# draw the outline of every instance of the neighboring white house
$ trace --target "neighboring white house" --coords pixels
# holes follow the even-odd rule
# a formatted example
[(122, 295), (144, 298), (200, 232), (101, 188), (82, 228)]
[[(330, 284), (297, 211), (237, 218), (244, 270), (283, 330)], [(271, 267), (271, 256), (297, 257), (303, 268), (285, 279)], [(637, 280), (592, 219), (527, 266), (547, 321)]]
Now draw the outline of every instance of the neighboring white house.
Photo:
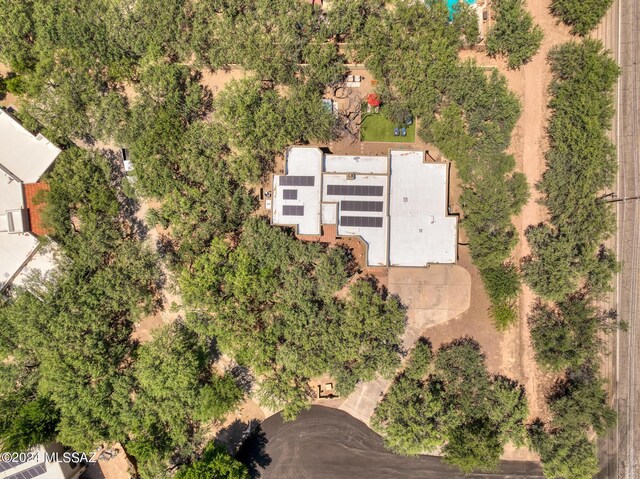
[[(16, 461), (4, 461), (0, 462), (0, 479), (75, 479), (83, 472), (86, 467), (85, 465), (63, 460), (65, 450), (59, 443), (52, 443), (46, 446), (38, 446), (23, 454), (16, 454)], [(56, 456), (61, 460), (58, 461), (50, 461)], [(72, 455), (68, 459), (75, 459)]]
[(273, 190), (272, 224), (294, 226), (298, 235), (322, 235), (322, 225), (335, 225), (337, 236), (359, 236), (367, 246), (367, 265), (372, 266), (407, 266), (420, 267), (435, 263), (455, 263), (457, 256), (457, 217), (448, 215), (448, 163), (425, 162), (424, 151), (402, 150), (391, 150), (388, 156), (355, 156), (325, 155), (320, 149), (312, 147), (291, 147), (286, 154), (286, 175), (274, 175)]
[(36, 208), (28, 204), (31, 197), (25, 193), (42, 189), (37, 182), (44, 173), (49, 169), (61, 150), (41, 135), (34, 136), (6, 111), (0, 109), (0, 292), (4, 289), (18, 276), (38, 250), (39, 242), (34, 232), (35, 221), (30, 221), (30, 213), (35, 213)]

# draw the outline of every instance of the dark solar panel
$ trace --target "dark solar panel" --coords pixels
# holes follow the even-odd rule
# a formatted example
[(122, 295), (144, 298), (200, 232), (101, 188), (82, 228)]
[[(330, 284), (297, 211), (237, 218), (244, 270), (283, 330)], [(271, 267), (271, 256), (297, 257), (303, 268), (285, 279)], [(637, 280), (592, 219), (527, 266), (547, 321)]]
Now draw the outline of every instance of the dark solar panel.
[(383, 201), (341, 201), (341, 211), (356, 211), (379, 212), (383, 211)]
[(280, 176), (279, 184), (282, 186), (314, 186), (315, 176)]
[(373, 217), (351, 216), (341, 216), (340, 221), (340, 226), (370, 227), (382, 227), (383, 219), (382, 217)]
[(45, 473), (46, 469), (44, 463), (41, 463), (29, 468), (6, 477), (6, 479), (31, 479), (41, 475)]
[(304, 206), (302, 205), (284, 205), (283, 208), (283, 215), (288, 216), (303, 216), (304, 214)]
[(26, 461), (2, 461), (4, 462), (0, 462), (0, 472), (3, 472), (7, 470), (15, 467), (19, 465), (24, 463)]
[(367, 185), (327, 185), (327, 195), (354, 196), (383, 196), (383, 186)]
[(297, 190), (286, 189), (284, 190), (283, 191), (283, 199), (288, 200), (294, 200), (298, 198)]

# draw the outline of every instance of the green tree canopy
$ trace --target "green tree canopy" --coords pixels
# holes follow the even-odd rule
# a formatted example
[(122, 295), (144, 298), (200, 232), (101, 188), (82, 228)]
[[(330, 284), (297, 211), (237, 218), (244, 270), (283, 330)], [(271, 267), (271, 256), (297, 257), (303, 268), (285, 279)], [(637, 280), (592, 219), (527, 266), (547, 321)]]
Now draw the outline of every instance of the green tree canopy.
[(180, 467), (175, 476), (176, 479), (249, 479), (249, 473), (247, 469), (243, 464), (231, 457), (225, 449), (210, 443), (205, 449), (201, 457), (190, 465)]
[(553, 417), (553, 425), (565, 429), (593, 429), (600, 435), (604, 434), (616, 423), (616, 412), (609, 407), (607, 393), (604, 388), (605, 382), (594, 369), (589, 365), (578, 369), (569, 370), (565, 379), (556, 384), (549, 401), (549, 407)]
[(582, 43), (570, 42), (556, 47), (549, 52), (549, 60), (554, 78), (550, 86), (552, 115), (548, 129), (550, 145), (546, 158), (548, 168), (538, 186), (543, 195), (543, 203), (550, 211), (550, 223), (528, 227), (526, 234), (533, 254), (523, 264), (524, 277), (536, 293), (547, 299), (561, 301), (576, 290), (585, 277), (594, 280), (595, 292), (606, 290), (606, 276), (614, 274), (616, 267), (611, 254), (600, 255), (601, 245), (616, 227), (612, 209), (598, 196), (613, 184), (616, 172), (615, 149), (607, 134), (613, 114), (613, 88), (619, 74), (619, 68), (599, 41), (586, 39)]
[(452, 7), (454, 8), (453, 17), (453, 26), (460, 32), (462, 39), (462, 44), (467, 47), (470, 47), (480, 42), (480, 32), (478, 14), (471, 4), (464, 2), (458, 2)]
[(567, 25), (571, 27), (571, 33), (585, 36), (596, 27), (609, 8), (612, 4), (614, 0), (553, 0), (551, 7), (552, 13), (557, 16)]
[[(4, 424), (0, 425), (0, 448), (4, 451), (9, 452), (26, 451), (35, 446), (49, 442), (55, 438), (57, 426), (60, 418), (59, 413), (53, 402), (44, 397), (37, 397), (32, 401), (22, 404), (17, 411), (7, 417)], [(3, 410), (8, 411), (9, 401), (5, 398), (1, 402), (3, 406)]]
[[(447, 76), (455, 67), (457, 60), (457, 52), (462, 40), (462, 35), (458, 29), (459, 23), (449, 23), (449, 13), (445, 3), (438, 0), (429, 0), (425, 2), (400, 1), (395, 3), (393, 13), (385, 9), (372, 8), (360, 33), (355, 34), (353, 42), (358, 60), (366, 64), (369, 71), (377, 78), (384, 90), (393, 93), (391, 97), (406, 105), (414, 116), (430, 118), (441, 98), (442, 86), (447, 83)], [(347, 31), (352, 30), (354, 26), (345, 25)]]
[(405, 369), (395, 380), (376, 409), (372, 418), (372, 427), (383, 436), (387, 448), (400, 454), (413, 455), (431, 451), (441, 446), (445, 460), (467, 473), (476, 470), (496, 470), (505, 444), (510, 441), (516, 445), (523, 445), (526, 436), (524, 425), (528, 411), (523, 387), (503, 376), (490, 376), (487, 371), (483, 354), (476, 342), (469, 338), (462, 338), (439, 348), (432, 367), (430, 363), (431, 351), (428, 341), (422, 339), (411, 353)]
[[(332, 114), (325, 109), (321, 101), (321, 94), (308, 86), (303, 85), (291, 87), (288, 96), (282, 96), (272, 88), (264, 88), (256, 78), (248, 78), (243, 80), (230, 82), (220, 94), (216, 102), (217, 113), (228, 129), (230, 140), (233, 145), (256, 156), (262, 161), (267, 162), (274, 154), (282, 152), (286, 147), (296, 143), (302, 143), (312, 140), (321, 142), (328, 141), (331, 137), (335, 119)], [(264, 163), (265, 170), (270, 164)]]
[(568, 368), (576, 368), (587, 363), (607, 349), (601, 334), (610, 332), (617, 327), (615, 315), (610, 312), (600, 311), (593, 303), (591, 298), (583, 294), (569, 297), (553, 307), (544, 304), (540, 302), (535, 305), (528, 319), (531, 330), (531, 337), (538, 363), (549, 370), (558, 371)]
[[(400, 337), (404, 327), (405, 313), (396, 299), (386, 295), (368, 281), (361, 280), (352, 285), (347, 299), (340, 300), (334, 296), (348, 279), (348, 259), (342, 252), (325, 254), (321, 244), (298, 241), (282, 229), (271, 226), (262, 219), (249, 219), (244, 224), (242, 234), (236, 247), (221, 239), (214, 240), (207, 252), (196, 260), (191, 269), (185, 269), (180, 278), (181, 289), (188, 303), (194, 310), (190, 317), (193, 327), (203, 333), (216, 336), (222, 349), (258, 373), (266, 376), (262, 386), (262, 396), (276, 410), (287, 406), (284, 416), (291, 419), (308, 401), (307, 379), (329, 372), (336, 379), (338, 391), (347, 395), (359, 381), (373, 379), (376, 373), (391, 376), (399, 363)], [(326, 276), (327, 266), (335, 273), (330, 284)]]
[(589, 441), (586, 432), (576, 429), (562, 429), (548, 432), (537, 424), (530, 428), (531, 443), (534, 450), (540, 454), (544, 473), (547, 478), (567, 477), (578, 479), (592, 479), (599, 470), (595, 444)]
[(540, 26), (534, 23), (533, 16), (524, 8), (524, 0), (497, 0), (492, 3), (495, 23), (487, 34), (487, 50), (490, 56), (503, 55), (507, 57), (507, 64), (509, 68), (514, 69), (528, 63), (540, 48), (543, 37), (543, 32)]

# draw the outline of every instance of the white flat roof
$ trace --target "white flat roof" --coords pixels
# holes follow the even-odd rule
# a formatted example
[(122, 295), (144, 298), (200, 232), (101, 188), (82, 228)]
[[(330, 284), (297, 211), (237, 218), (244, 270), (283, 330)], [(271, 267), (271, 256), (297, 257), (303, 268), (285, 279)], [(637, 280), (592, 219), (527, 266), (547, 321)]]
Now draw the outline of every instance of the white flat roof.
[[(291, 225), (297, 227), (297, 233), (303, 235), (321, 235), (321, 196), (322, 164), (323, 154), (320, 149), (311, 147), (295, 147), (288, 151), (286, 157), (286, 175), (274, 175), (273, 182), (273, 198), (272, 223), (279, 225)], [(307, 178), (302, 182), (292, 182), (293, 184), (281, 184), (282, 179), (287, 177), (298, 177)]]
[(321, 224), (337, 225), (337, 236), (359, 236), (367, 244), (367, 265), (372, 266), (425, 266), (431, 263), (455, 263), (457, 250), (457, 218), (447, 214), (448, 176), (448, 163), (425, 163), (423, 151), (391, 151), (389, 157), (324, 155), (320, 149), (306, 147), (292, 147), (287, 154), (286, 175), (275, 175), (273, 183), (273, 207), (272, 220), (274, 224), (296, 226), (298, 235), (321, 235)]
[(388, 161), (387, 157), (381, 156), (355, 156), (333, 155), (326, 155), (324, 161), (324, 171), (328, 173), (332, 172), (341, 173), (363, 173), (380, 174), (384, 175), (388, 174)]
[(4, 289), (14, 277), (22, 268), (36, 250), (39, 243), (37, 239), (32, 235), (28, 233), (12, 234), (4, 233), (0, 233), (0, 291)]
[(12, 284), (16, 286), (25, 286), (27, 279), (33, 275), (39, 275), (40, 278), (47, 279), (56, 266), (56, 260), (60, 253), (56, 243), (51, 243), (39, 248), (22, 269), (15, 277)]
[(321, 207), (322, 209), (322, 224), (332, 225), (336, 225), (338, 216), (337, 207), (337, 203), (325, 203), (323, 202)]
[(443, 163), (424, 163), (424, 153), (417, 151), (390, 151), (390, 231), (389, 264), (393, 266), (422, 266), (432, 263), (455, 263), (457, 247), (457, 218), (447, 214), (447, 188), (448, 165)]
[[(29, 232), (20, 233), (27, 228), (27, 216), (24, 202), (23, 183), (35, 183), (49, 168), (60, 152), (58, 148), (41, 135), (34, 136), (9, 114), (0, 108), (0, 290), (4, 289), (23, 270), (38, 248), (40, 242)], [(29, 267), (42, 270), (45, 266), (43, 258)]]
[(9, 114), (0, 108), (0, 154), (0, 164), (24, 183), (35, 183), (47, 170), (59, 154), (61, 150), (41, 135), (34, 136)]
[(0, 214), (8, 210), (12, 210), (24, 208), (23, 186), (21, 182), (15, 179), (12, 175), (8, 174), (0, 167)]

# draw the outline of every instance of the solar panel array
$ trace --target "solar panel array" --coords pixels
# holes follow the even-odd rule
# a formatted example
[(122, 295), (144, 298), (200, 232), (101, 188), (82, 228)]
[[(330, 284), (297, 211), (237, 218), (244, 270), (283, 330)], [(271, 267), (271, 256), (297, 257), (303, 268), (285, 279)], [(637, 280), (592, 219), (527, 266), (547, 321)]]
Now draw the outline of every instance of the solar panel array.
[(378, 212), (383, 212), (383, 205), (384, 205), (382, 201), (350, 201), (346, 200), (341, 202), (341, 211), (355, 211)]
[(27, 461), (21, 461), (17, 460), (19, 461), (4, 461), (0, 462), (0, 472), (3, 472), (7, 470), (15, 467)]
[(315, 176), (279, 176), (279, 184), (282, 186), (314, 186), (315, 180)]
[(41, 475), (46, 472), (45, 464), (41, 463), (29, 468), (11, 475), (5, 479), (31, 479)]
[(383, 186), (369, 185), (327, 185), (327, 195), (344, 196), (383, 196)]
[(343, 226), (368, 227), (382, 227), (383, 221), (383, 217), (374, 217), (352, 216), (340, 216), (340, 225)]
[(296, 200), (298, 197), (298, 191), (296, 190), (288, 189), (284, 189), (283, 192), (283, 199), (288, 200)]
[(288, 216), (304, 216), (304, 206), (302, 205), (283, 205), (283, 215)]

